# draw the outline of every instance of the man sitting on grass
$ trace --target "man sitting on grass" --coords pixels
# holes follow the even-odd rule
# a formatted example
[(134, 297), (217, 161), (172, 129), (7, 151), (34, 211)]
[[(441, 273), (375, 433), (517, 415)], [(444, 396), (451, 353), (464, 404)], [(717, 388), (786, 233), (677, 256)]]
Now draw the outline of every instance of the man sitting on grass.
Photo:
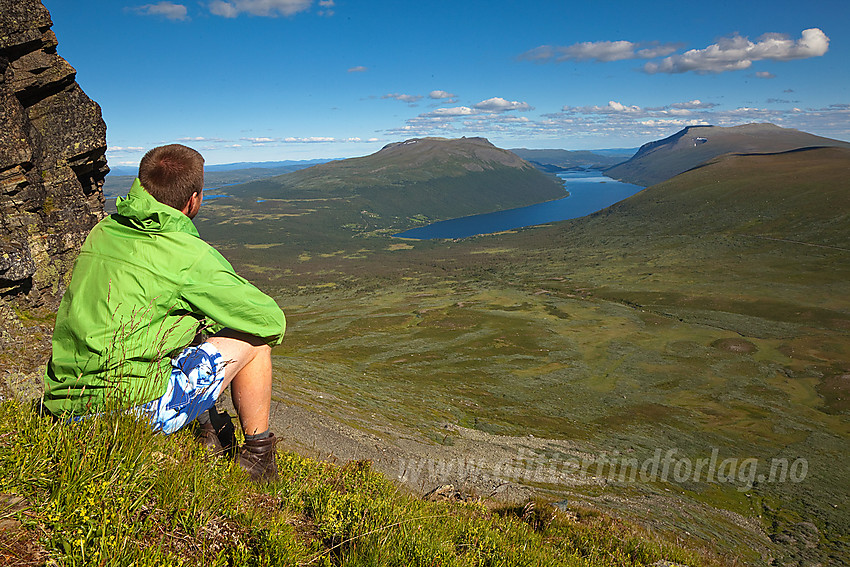
[[(73, 419), (113, 410), (126, 410), (150, 421), (154, 430), (169, 434), (198, 418), (206, 444), (219, 451), (224, 450), (210, 421), (208, 411), (228, 384), (246, 440), (235, 458), (255, 481), (276, 479), (275, 436), (269, 429), (272, 375), (271, 348), (282, 340), (286, 319), (275, 301), (238, 275), (218, 252), (201, 240), (191, 219), (197, 214), (203, 199), (203, 157), (193, 149), (177, 144), (154, 148), (141, 159), (138, 176), (125, 199), (118, 199), (117, 212), (96, 224), (84, 243), (56, 318), (51, 359), (47, 367), (43, 405), (52, 415)], [(212, 334), (205, 342), (194, 341), (201, 330)]]

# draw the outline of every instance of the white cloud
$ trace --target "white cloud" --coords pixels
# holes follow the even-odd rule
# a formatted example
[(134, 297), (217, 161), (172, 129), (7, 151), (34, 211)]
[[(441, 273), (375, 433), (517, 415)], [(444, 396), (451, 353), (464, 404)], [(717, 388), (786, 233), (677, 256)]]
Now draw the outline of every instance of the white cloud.
[(314, 137), (290, 137), (284, 138), (283, 142), (292, 143), (311, 143), (334, 142), (338, 141), (333, 137), (321, 137), (318, 136)]
[(500, 97), (494, 97), (480, 102), (474, 105), (475, 109), (493, 112), (503, 112), (515, 110), (524, 111), (532, 110), (533, 108), (527, 102), (509, 101)]
[(269, 17), (290, 16), (308, 9), (312, 5), (312, 0), (213, 0), (209, 5), (209, 9), (212, 14), (228, 18), (234, 18), (243, 13), (255, 16)]
[(636, 51), (636, 58), (641, 59), (652, 59), (657, 57), (661, 57), (669, 55), (684, 45), (675, 43), (666, 44), (662, 44), (655, 42), (651, 47), (643, 48)]
[(631, 114), (641, 113), (642, 109), (635, 105), (627, 106), (616, 101), (609, 101), (606, 106), (595, 106), (575, 107), (566, 106), (561, 110), (564, 112), (578, 114), (622, 114), (626, 113)]
[(188, 13), (185, 5), (173, 3), (166, 1), (155, 4), (148, 4), (132, 8), (132, 10), (142, 15), (161, 16), (171, 20), (180, 21), (188, 19)]
[(429, 98), (437, 100), (446, 99), (452, 99), (456, 97), (456, 95), (443, 90), (434, 90), (429, 93)]
[(796, 103), (800, 101), (794, 101), (786, 99), (771, 98), (767, 98), (765, 102), (769, 104), (787, 104)]
[(333, 16), (335, 12), (333, 8), (335, 4), (334, 0), (319, 0), (319, 7), (320, 5), (319, 15), (327, 17)]
[(424, 98), (420, 95), (414, 95), (395, 93), (383, 95), (382, 98), (385, 99), (393, 99), (410, 104), (413, 104)]
[[(301, 137), (291, 136), (285, 137), (247, 137), (239, 138), (243, 141), (250, 142), (250, 146), (237, 143), (229, 144), (218, 144), (215, 146), (209, 146), (203, 149), (242, 148), (249, 148), (278, 147), (282, 144), (296, 144), (343, 143), (363, 143), (364, 139), (360, 137), (356, 137), (338, 138), (330, 136), (303, 136)], [(369, 142), (376, 142), (380, 140), (374, 137), (364, 141)], [(226, 142), (226, 140), (213, 140), (207, 139), (207, 141), (220, 142)]]
[(629, 113), (640, 112), (640, 107), (635, 105), (629, 106), (624, 105), (616, 101), (609, 101), (607, 108), (615, 112), (622, 112)]
[(474, 125), (481, 130), (485, 130), (489, 128), (494, 129), (505, 130), (506, 126), (511, 127), (518, 125), (531, 125), (532, 121), (528, 118), (523, 116), (518, 116), (495, 114), (485, 114), (483, 115), (477, 115), (469, 117), (464, 123), (464, 126), (471, 127)]
[(521, 54), (517, 57), (521, 60), (542, 61), (554, 58), (557, 47), (549, 45), (542, 45)]
[(356, 66), (348, 69), (349, 74), (350, 73), (358, 73), (367, 72), (368, 68), (364, 66)]
[(632, 59), (648, 59), (671, 54), (681, 46), (677, 44), (660, 44), (659, 42), (637, 43), (622, 40), (616, 41), (582, 42), (567, 46), (561, 46), (543, 45), (519, 55), (520, 59), (536, 61), (545, 61), (553, 59), (557, 61), (582, 61), (593, 60), (603, 62), (608, 62)]
[(197, 136), (193, 137), (184, 137), (176, 139), (179, 142), (208, 142), (221, 143), (227, 141), (221, 138), (212, 138), (201, 136)]
[(770, 72), (764, 71), (759, 71), (755, 73), (756, 78), (771, 79), (776, 77), (776, 75)]
[(669, 56), (659, 62), (647, 62), (642, 69), (649, 74), (662, 73), (683, 73), (691, 71), (699, 73), (718, 73), (726, 71), (748, 69), (756, 61), (762, 60), (785, 61), (821, 56), (828, 50), (829, 38), (819, 28), (811, 28), (803, 31), (800, 39), (795, 41), (781, 34), (764, 34), (755, 43), (738, 34), (722, 39), (706, 48), (689, 50), (683, 54)]
[(715, 103), (711, 103), (703, 102), (698, 99), (696, 99), (686, 102), (669, 104), (669, 108), (680, 109), (707, 109), (719, 106)]
[(638, 124), (645, 126), (659, 128), (668, 128), (672, 127), (681, 128), (688, 126), (704, 124), (698, 120), (690, 120), (675, 118), (659, 118), (657, 119), (651, 119), (641, 120)]
[(137, 152), (142, 151), (146, 148), (141, 147), (129, 146), (108, 146), (107, 150), (111, 153), (116, 152)]
[(231, 3), (219, 0), (215, 0), (209, 4), (209, 9), (212, 14), (227, 18), (234, 18), (238, 16), (239, 11), (235, 5)]
[(476, 114), (476, 110), (465, 106), (460, 107), (440, 108), (428, 113), (421, 115), (423, 117), (446, 117), (467, 116)]
[(818, 28), (803, 29), (800, 39), (795, 41), (782, 34), (766, 34), (762, 36), (752, 49), (753, 60), (766, 60), (786, 61), (821, 56), (827, 52), (830, 40), (823, 31)]
[(603, 41), (601, 42), (583, 42), (567, 47), (561, 49), (560, 53), (559, 60), (595, 60), (607, 62), (634, 58), (636, 45), (628, 41)]

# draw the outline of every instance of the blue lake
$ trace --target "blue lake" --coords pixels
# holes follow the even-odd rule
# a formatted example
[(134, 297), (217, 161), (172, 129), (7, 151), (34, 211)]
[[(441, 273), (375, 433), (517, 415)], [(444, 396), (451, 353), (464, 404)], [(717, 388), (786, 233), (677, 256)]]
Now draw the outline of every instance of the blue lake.
[(581, 217), (603, 209), (644, 189), (640, 186), (616, 181), (603, 175), (597, 171), (579, 171), (557, 174), (564, 182), (568, 196), (560, 199), (519, 208), (447, 220), (416, 228), (394, 235), (398, 237), (417, 239), (434, 239), (441, 238), (450, 239), (497, 232)]

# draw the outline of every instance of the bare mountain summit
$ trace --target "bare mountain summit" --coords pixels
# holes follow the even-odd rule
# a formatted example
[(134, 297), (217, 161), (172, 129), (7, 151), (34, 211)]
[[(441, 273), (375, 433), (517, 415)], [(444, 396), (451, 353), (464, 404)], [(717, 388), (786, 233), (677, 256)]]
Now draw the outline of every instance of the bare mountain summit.
[(496, 147), (484, 138), (420, 138), (389, 144), (376, 153), (367, 156), (329, 162), (283, 175), (229, 188), (229, 193), (237, 197), (302, 199), (331, 198), (353, 200), (351, 205), (374, 212), (386, 218), (422, 215), (431, 219), (444, 219), (522, 206), (563, 197), (565, 193), (562, 182), (553, 176), (544, 174), (528, 162), (509, 151)]
[(782, 152), (808, 147), (841, 147), (850, 148), (850, 143), (818, 136), (790, 128), (783, 128), (767, 122), (730, 127), (704, 126), (690, 126), (667, 138), (644, 144), (630, 160), (606, 170), (608, 176), (627, 182), (647, 186), (662, 182), (723, 154), (762, 154)]
[(471, 171), (482, 171), (486, 169), (492, 169), (497, 165), (501, 165), (525, 170), (530, 164), (513, 153), (496, 147), (486, 139), (481, 137), (452, 139), (433, 137), (411, 139), (401, 142), (391, 143), (387, 145), (373, 156), (377, 158), (391, 160), (401, 158), (399, 164), (406, 162), (411, 165), (422, 166), (434, 161), (445, 162), (447, 157), (454, 157), (464, 160), (463, 167)]

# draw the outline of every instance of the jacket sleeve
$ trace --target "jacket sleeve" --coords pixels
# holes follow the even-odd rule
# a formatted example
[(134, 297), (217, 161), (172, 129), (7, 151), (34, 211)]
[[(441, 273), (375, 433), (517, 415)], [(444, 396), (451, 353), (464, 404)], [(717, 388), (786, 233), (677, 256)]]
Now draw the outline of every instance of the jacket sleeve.
[(285, 317), (281, 309), (274, 300), (236, 273), (228, 261), (210, 246), (206, 253), (201, 256), (189, 272), (182, 291), (182, 298), (190, 305), (193, 312), (204, 315), (223, 328), (228, 328), (259, 337), (272, 346), (279, 344), (283, 338), (286, 324)]

